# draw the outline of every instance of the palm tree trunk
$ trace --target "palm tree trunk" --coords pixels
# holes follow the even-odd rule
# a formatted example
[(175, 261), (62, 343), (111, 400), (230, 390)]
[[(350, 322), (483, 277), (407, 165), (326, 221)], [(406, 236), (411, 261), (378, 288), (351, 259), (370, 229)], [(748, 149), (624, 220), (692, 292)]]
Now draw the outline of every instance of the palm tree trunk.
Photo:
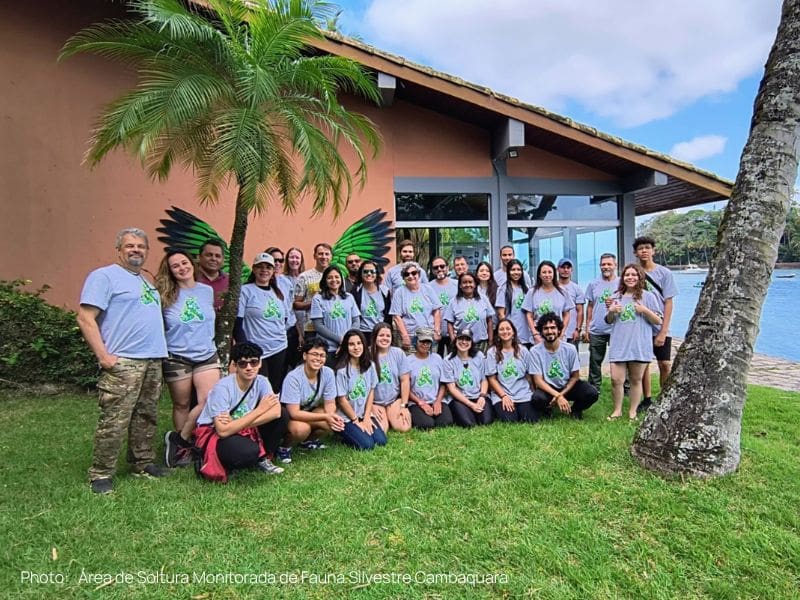
[(665, 475), (684, 473), (699, 477), (720, 476), (734, 471), (739, 465), (741, 421), (746, 395), (746, 380), (758, 328), (762, 306), (770, 282), (797, 172), (800, 143), (800, 0), (785, 0), (777, 36), (769, 57), (756, 100), (749, 138), (742, 155), (739, 173), (720, 227), (709, 273), (685, 341), (678, 354), (673, 371), (662, 392), (660, 403), (650, 410), (634, 439), (631, 452), (642, 466)]
[(234, 223), (229, 246), (229, 288), (222, 308), (217, 318), (216, 327), (216, 338), (218, 350), (223, 367), (227, 369), (230, 353), (233, 328), (238, 310), (239, 299), (241, 287), (244, 245), (248, 223), (249, 210), (245, 206), (241, 185), (237, 194)]

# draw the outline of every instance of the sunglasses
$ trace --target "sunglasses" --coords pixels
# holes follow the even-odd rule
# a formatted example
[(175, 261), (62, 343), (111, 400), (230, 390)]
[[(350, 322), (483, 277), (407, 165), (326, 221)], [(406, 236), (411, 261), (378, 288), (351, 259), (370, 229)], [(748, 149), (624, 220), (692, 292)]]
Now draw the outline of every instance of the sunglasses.
[(415, 271), (407, 271), (407, 272), (403, 274), (403, 278), (413, 277), (417, 277), (419, 275), (419, 271), (413, 270)]
[(362, 262), (360, 259), (349, 259), (351, 260), (346, 260), (346, 263), (349, 264), (358, 264)]
[(241, 359), (236, 362), (237, 367), (243, 369), (250, 367), (257, 367), (262, 360), (258, 358), (252, 358), (250, 359)]
[(285, 259), (283, 258), (274, 258), (274, 261), (277, 263), (284, 263), (285, 261)]
[(376, 275), (378, 271), (370, 269), (366, 269), (362, 271), (363, 275)]
[(437, 270), (443, 270), (447, 269), (447, 265), (443, 265), (441, 264), (439, 265), (434, 265), (433, 264), (432, 269)]

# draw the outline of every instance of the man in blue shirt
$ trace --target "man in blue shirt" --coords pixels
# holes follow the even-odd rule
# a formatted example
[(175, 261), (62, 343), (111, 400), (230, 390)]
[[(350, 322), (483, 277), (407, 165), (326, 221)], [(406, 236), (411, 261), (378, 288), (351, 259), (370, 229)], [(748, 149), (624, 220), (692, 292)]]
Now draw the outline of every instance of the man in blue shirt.
[(106, 495), (113, 490), (113, 478), (124, 434), (128, 431), (128, 461), (135, 476), (160, 477), (168, 474), (167, 470), (155, 464), (153, 440), (156, 429), (157, 403), (161, 393), (162, 359), (167, 356), (160, 297), (150, 278), (145, 276), (142, 268), (150, 249), (146, 233), (138, 228), (127, 228), (118, 233), (116, 243), (118, 258), (116, 263), (92, 271), (86, 280), (81, 294), (77, 320), (84, 338), (97, 358), (102, 373), (98, 381), (100, 414), (94, 440), (93, 460), (89, 473), (92, 492)]

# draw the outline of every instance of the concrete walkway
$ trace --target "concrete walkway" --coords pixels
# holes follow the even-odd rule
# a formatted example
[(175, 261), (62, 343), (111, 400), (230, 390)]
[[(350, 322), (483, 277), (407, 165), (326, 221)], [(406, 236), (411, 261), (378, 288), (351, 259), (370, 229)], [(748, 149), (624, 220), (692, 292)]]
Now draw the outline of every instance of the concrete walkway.
[[(800, 363), (761, 354), (754, 354), (752, 359), (748, 377), (748, 384), (770, 387), (793, 392), (800, 392)], [(581, 374), (584, 378), (588, 376), (588, 344), (581, 344), (580, 356), (582, 367)], [(673, 338), (672, 351), (674, 356), (682, 341), (678, 338)], [(608, 364), (606, 361), (603, 365), (603, 376), (609, 376)], [(658, 374), (657, 366), (654, 361), (651, 365), (651, 374)]]

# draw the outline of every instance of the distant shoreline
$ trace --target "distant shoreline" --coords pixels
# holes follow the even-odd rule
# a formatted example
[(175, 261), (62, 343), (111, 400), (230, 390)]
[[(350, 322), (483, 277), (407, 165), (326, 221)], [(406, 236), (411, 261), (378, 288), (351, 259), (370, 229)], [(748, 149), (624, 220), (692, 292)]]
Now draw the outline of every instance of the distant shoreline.
[[(776, 263), (775, 269), (800, 269), (800, 262), (784, 262), (782, 263)], [(687, 268), (687, 264), (681, 265), (666, 265), (670, 270), (677, 271), (682, 271)], [(703, 264), (697, 263), (699, 264), (693, 265), (702, 268), (709, 268), (709, 265)]]

